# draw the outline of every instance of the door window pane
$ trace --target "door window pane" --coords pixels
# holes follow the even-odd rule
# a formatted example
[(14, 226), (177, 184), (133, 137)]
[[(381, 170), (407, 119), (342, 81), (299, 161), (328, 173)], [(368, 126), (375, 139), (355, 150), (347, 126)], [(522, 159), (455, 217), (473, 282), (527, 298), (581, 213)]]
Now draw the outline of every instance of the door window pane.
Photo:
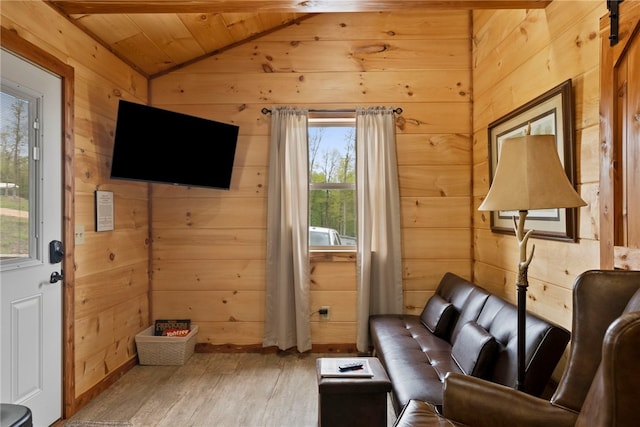
[(35, 230), (36, 225), (33, 212), (35, 208), (35, 198), (32, 189), (31, 170), (35, 167), (30, 153), (34, 153), (36, 133), (33, 125), (37, 109), (37, 101), (28, 95), (10, 86), (4, 80), (0, 97), (0, 243), (0, 258), (5, 265), (4, 261), (36, 257), (35, 244), (36, 235)]

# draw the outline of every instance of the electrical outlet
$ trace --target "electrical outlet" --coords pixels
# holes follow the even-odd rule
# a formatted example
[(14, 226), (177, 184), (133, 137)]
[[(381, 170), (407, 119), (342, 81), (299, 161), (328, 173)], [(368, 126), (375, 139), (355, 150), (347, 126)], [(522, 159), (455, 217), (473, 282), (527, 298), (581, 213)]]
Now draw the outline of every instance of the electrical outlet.
[(330, 318), (330, 307), (328, 306), (322, 306), (319, 311), (320, 319), (327, 320), (331, 319)]
[(84, 244), (84, 240), (85, 229), (84, 225), (80, 224), (76, 224), (75, 227), (75, 232), (74, 237), (75, 245), (80, 245)]

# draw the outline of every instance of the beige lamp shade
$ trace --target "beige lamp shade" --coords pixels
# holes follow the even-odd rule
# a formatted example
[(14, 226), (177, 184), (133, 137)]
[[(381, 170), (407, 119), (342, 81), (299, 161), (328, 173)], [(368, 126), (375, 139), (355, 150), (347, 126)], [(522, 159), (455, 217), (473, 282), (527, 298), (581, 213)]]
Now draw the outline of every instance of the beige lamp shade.
[(505, 211), (516, 210), (523, 211), (528, 210), (585, 206), (586, 204), (576, 192), (571, 184), (559, 159), (554, 135), (527, 135), (508, 139), (503, 142), (495, 175), (490, 190), (479, 208), (480, 211)]

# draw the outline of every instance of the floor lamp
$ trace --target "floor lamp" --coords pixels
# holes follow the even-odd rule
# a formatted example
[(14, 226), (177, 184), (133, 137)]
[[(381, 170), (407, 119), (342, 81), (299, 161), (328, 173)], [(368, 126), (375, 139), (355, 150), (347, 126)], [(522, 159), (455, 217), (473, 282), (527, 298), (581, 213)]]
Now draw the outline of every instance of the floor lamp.
[(514, 216), (514, 228), (519, 248), (519, 260), (517, 278), (517, 390), (523, 390), (525, 373), (525, 332), (526, 296), (528, 284), (527, 273), (535, 248), (535, 244), (527, 255), (527, 242), (533, 230), (529, 230), (525, 233), (524, 226), (528, 210), (558, 208), (571, 208), (587, 205), (574, 190), (559, 159), (554, 135), (527, 135), (520, 137), (511, 138), (503, 141), (495, 174), (489, 191), (479, 208), (480, 211), (519, 211), (518, 219)]

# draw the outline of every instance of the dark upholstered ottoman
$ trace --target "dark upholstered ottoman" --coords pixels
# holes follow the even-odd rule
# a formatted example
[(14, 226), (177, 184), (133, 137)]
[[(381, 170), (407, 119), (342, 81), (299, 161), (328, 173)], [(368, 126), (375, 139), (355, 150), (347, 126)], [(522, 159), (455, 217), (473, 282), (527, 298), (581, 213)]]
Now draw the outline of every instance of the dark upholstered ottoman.
[(321, 358), (317, 359), (316, 365), (319, 395), (318, 418), (318, 425), (322, 427), (374, 427), (378, 426), (385, 427), (387, 423), (387, 394), (391, 389), (391, 383), (384, 369), (378, 359), (374, 357), (366, 357), (374, 377), (368, 378), (357, 378), (351, 377), (337, 378), (321, 377)]
[(5, 427), (32, 427), (32, 416), (31, 411), (28, 407), (20, 405), (2, 403), (0, 406), (0, 426)]

